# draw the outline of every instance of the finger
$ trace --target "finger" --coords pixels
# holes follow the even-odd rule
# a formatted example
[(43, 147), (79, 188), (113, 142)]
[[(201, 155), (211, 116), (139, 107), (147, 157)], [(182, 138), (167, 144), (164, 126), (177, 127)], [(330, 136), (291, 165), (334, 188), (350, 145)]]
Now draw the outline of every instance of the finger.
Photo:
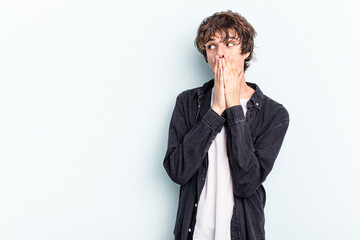
[(241, 71), (239, 67), (240, 66), (236, 66), (231, 56), (230, 57), (230, 62), (232, 66), (233, 71), (236, 76), (237, 77), (241, 78)]
[(220, 85), (221, 89), (224, 89), (224, 79), (225, 75), (223, 67), (222, 70), (222, 75), (220, 77)]
[(216, 84), (219, 84), (217, 83), (220, 76), (220, 65), (218, 56), (217, 55), (215, 59), (216, 63), (216, 68), (215, 66), (216, 71), (215, 80)]
[(224, 72), (225, 68), (224, 70), (225, 66), (224, 58), (221, 58), (221, 65), (223, 73), (224, 73)]
[(217, 71), (218, 65), (218, 61), (216, 56), (213, 60), (214, 64), (214, 72)]
[(225, 73), (224, 68), (224, 59), (222, 58), (221, 57), (220, 64), (221, 68), (220, 66), (221, 72), (221, 77), (223, 77)]
[(232, 62), (232, 58), (230, 55), (228, 58), (227, 64), (228, 62), (228, 67), (231, 75), (232, 74), (233, 76), (237, 76), (237, 69), (233, 61)]
[(239, 75), (240, 80), (244, 75), (244, 71), (241, 71)]
[(228, 58), (228, 62), (229, 68), (232, 70), (230, 71), (235, 71), (236, 69), (236, 68), (232, 60), (232, 58), (230, 55)]
[(224, 75), (225, 75), (224, 78), (224, 80), (229, 78), (227, 77), (229, 74), (229, 67), (226, 59), (224, 56), (223, 61)]
[(214, 82), (216, 85), (216, 82), (218, 74), (218, 64), (216, 56), (213, 60), (215, 62), (214, 69)]
[(222, 88), (225, 88), (225, 82), (226, 76), (225, 61), (224, 59), (220, 60), (222, 61), (222, 69), (221, 84)]

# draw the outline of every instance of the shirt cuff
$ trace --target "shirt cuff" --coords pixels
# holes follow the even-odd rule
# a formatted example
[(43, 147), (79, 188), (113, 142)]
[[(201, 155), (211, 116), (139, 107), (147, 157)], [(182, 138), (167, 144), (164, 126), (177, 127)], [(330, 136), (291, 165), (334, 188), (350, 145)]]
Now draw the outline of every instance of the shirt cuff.
[(236, 105), (229, 108), (225, 109), (225, 111), (224, 111), (228, 126), (230, 126), (238, 122), (241, 122), (246, 120), (242, 106), (243, 105)]
[(220, 132), (226, 120), (227, 119), (220, 115), (216, 112), (215, 112), (210, 106), (208, 110), (205, 114), (202, 119), (203, 122), (211, 129), (216, 132)]

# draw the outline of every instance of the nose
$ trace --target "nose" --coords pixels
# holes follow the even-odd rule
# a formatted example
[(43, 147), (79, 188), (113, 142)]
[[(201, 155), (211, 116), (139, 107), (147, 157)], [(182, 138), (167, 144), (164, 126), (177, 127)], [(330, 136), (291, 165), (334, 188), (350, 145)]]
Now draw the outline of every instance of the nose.
[(218, 46), (217, 50), (217, 54), (215, 54), (221, 58), (223, 58), (225, 54), (224, 48), (220, 45), (221, 46)]

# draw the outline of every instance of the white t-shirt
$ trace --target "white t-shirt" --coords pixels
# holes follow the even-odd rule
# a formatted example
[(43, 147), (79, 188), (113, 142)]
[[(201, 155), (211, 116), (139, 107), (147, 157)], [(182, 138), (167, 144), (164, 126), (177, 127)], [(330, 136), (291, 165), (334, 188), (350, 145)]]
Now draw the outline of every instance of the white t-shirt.
[[(211, 145), (208, 152), (209, 161), (206, 179), (204, 186), (200, 195), (197, 212), (196, 221), (193, 238), (195, 240), (231, 240), (230, 233), (230, 225), (233, 212), (234, 201), (233, 188), (226, 148), (226, 140), (225, 127), (223, 126), (220, 133), (218, 133)], [(246, 106), (248, 99), (240, 99), (240, 102), (243, 108), (246, 117), (247, 106)], [(213, 87), (211, 97), (211, 106), (213, 103), (214, 88)]]

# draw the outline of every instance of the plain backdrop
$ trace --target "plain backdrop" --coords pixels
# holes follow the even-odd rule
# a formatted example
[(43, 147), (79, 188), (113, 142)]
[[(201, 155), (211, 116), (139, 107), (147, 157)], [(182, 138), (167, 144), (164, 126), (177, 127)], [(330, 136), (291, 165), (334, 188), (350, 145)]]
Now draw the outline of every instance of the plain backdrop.
[(257, 32), (255, 43), (256, 58), (245, 75), (246, 81), (257, 83), (265, 94), (284, 105), (290, 113), (290, 125), (281, 150), (274, 167), (265, 183), (267, 198), (265, 210), (267, 240), (319, 240), (360, 239), (360, 208), (359, 97), (360, 31), (359, 2), (354, 0), (286, 1), (190, 1), (140, 0), (136, 1), (34, 0), (0, 0), (0, 240), (98, 240), (107, 239), (162, 240), (171, 239), (177, 210), (179, 186), (170, 180), (162, 165), (166, 150), (169, 124), (177, 95), (184, 90), (200, 86), (213, 77), (208, 66), (194, 46), (197, 27), (204, 18), (216, 12), (230, 9), (243, 15), (253, 26)]

